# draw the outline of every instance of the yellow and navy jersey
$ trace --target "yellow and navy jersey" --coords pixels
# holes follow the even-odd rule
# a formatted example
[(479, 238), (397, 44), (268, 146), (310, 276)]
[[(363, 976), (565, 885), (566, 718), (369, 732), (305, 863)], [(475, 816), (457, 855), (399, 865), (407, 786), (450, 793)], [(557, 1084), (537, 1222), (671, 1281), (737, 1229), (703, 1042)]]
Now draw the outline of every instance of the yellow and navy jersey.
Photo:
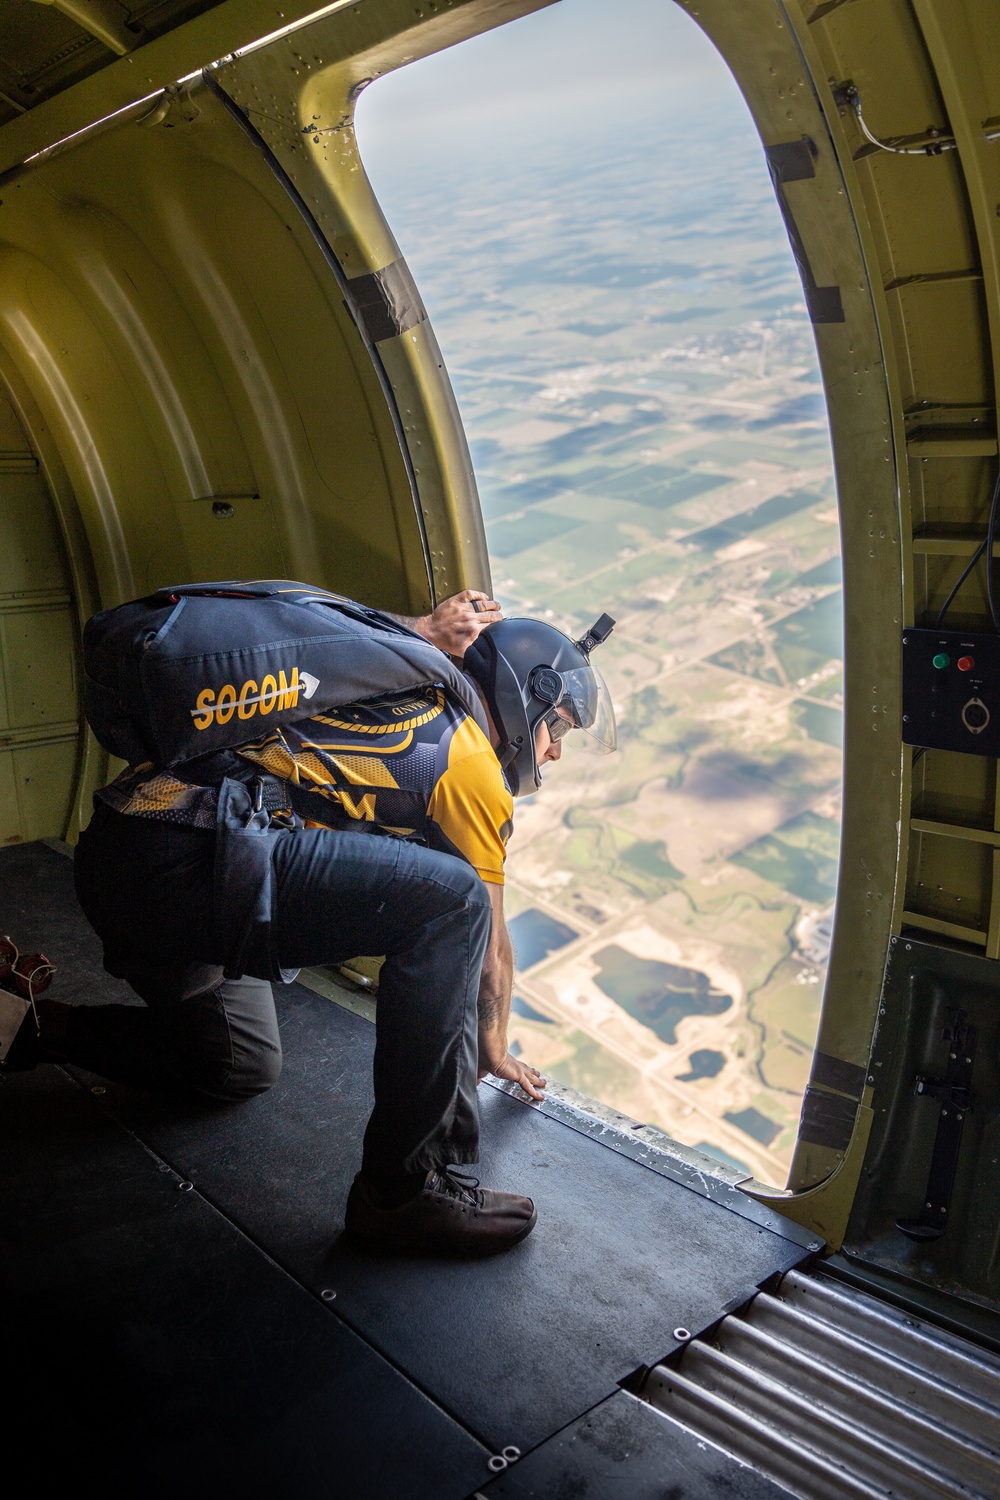
[(496, 755), (479, 726), (435, 686), (336, 710), (284, 726), (263, 738), (240, 747), (236, 753), (276, 777), (313, 793), (307, 825), (344, 829), (373, 824), (391, 834), (421, 840), (430, 847), (463, 857), (487, 883), (502, 884), (506, 844), (512, 828), (513, 803)]

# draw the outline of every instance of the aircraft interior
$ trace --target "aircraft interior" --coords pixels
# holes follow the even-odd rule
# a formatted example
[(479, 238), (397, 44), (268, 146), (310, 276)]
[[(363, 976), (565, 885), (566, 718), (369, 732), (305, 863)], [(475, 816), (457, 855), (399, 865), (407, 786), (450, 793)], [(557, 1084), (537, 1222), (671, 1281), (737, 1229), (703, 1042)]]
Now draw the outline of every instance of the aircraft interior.
[[(587, 1100), (555, 1093), (539, 1106), (498, 1080), (480, 1086), (489, 1185), (517, 1180), (544, 1205), (534, 1236), (507, 1257), (471, 1263), (365, 1257), (338, 1238), (370, 1099), (376, 993), (365, 971), (304, 970), (280, 998), (286, 1065), (279, 1086), (246, 1108), (179, 1101), (58, 1066), (0, 1076), (3, 1267), (14, 1354), (8, 1417), (44, 1473), (150, 1494), (429, 1500), (654, 1500), (1000, 1497), (1000, 616), (994, 562), (1000, 548), (1000, 23), (986, 0), (676, 0), (726, 60), (759, 133), (815, 335), (832, 436), (845, 582), (844, 819), (834, 931), (819, 1031), (787, 1186), (751, 1179)], [(2, 0), (0, 21), (0, 929), (56, 964), (59, 997), (81, 1005), (136, 999), (102, 967), (101, 947), (73, 897), (72, 849), (114, 765), (82, 717), (82, 626), (97, 611), (182, 580), (297, 578), (412, 617), (463, 588), (492, 588), (473, 463), (449, 376), (420, 294), (367, 177), (354, 131), (355, 102), (372, 80), (545, 7), (541, 0)]]

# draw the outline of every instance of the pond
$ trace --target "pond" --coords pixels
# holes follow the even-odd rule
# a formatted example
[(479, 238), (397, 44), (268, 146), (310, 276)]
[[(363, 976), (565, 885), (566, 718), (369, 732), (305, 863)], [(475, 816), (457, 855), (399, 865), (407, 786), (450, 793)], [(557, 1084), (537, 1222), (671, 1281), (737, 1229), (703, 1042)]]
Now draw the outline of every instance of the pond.
[(594, 954), (600, 972), (594, 977), (597, 986), (631, 1015), (655, 1032), (661, 1039), (671, 1045), (676, 1043), (676, 1025), (688, 1015), (722, 1015), (732, 1004), (732, 997), (713, 986), (707, 975), (701, 971), (656, 960), (643, 959), (614, 944)]
[(526, 970), (574, 940), (578, 935), (574, 929), (535, 908), (530, 908), (511, 919), (508, 925), (515, 952), (516, 965), (519, 970)]
[(717, 1076), (725, 1064), (725, 1057), (723, 1053), (708, 1049), (701, 1049), (692, 1053), (688, 1059), (689, 1071), (683, 1074), (677, 1075), (677, 1081), (695, 1081), (702, 1078), (711, 1078)]
[(516, 993), (512, 996), (511, 1010), (513, 1014), (532, 1021), (549, 1025), (555, 1024), (551, 1017), (545, 1015), (538, 1011)]
[(766, 1147), (770, 1146), (776, 1137), (781, 1134), (781, 1126), (752, 1106), (738, 1112), (726, 1112), (724, 1119)]

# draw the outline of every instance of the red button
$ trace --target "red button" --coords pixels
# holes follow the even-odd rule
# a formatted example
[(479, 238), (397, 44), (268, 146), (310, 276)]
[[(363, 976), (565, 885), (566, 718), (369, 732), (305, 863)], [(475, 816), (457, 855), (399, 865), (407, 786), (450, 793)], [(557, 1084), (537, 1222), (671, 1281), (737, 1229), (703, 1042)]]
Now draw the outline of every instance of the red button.
[(974, 659), (969, 656), (963, 656), (958, 659), (957, 663), (958, 669), (964, 672), (970, 671), (974, 665)]

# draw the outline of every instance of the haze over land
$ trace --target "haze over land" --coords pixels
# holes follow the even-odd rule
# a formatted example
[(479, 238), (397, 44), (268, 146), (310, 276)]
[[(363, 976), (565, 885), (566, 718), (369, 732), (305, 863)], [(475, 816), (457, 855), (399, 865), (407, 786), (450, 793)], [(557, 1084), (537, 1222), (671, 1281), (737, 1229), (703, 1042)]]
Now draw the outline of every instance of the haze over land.
[(541, 614), (575, 635), (606, 609), (620, 624), (598, 658), (618, 705), (621, 752), (602, 760), (569, 749), (539, 796), (518, 803), (508, 865), (508, 905), (520, 960), (513, 1042), (550, 1075), (771, 1181), (784, 1181), (818, 1019), (838, 855), (842, 676), (838, 532), (827, 427), (810, 324), (758, 141), (729, 74), (688, 18), (673, 6), (622, 0), (609, 33), (593, 0), (565, 3), (380, 81), (362, 97), (358, 127), (362, 155), (431, 314), (469, 432), (490, 544), (495, 590), (507, 612)]

